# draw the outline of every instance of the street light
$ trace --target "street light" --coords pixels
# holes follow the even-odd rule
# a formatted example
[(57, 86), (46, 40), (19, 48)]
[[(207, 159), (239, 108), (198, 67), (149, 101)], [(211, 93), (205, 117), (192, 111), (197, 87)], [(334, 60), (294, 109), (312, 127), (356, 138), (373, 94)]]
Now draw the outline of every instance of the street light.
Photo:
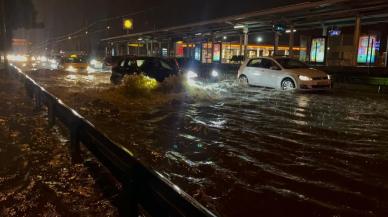
[(223, 39), (226, 40), (227, 40), (227, 36), (223, 36)]
[(258, 36), (256, 40), (258, 41), (256, 42), (262, 42), (263, 40), (263, 38), (259, 36), (259, 38)]
[(70, 36), (69, 35), (68, 40), (71, 40), (73, 38)]
[(238, 24), (234, 26), (234, 29), (241, 29), (246, 28), (246, 26), (241, 24)]
[[(288, 33), (292, 33), (291, 32), (291, 29), (288, 29), (284, 32)], [(294, 33), (298, 30), (294, 29), (292, 30)]]
[(108, 31), (109, 30), (112, 28), (109, 26), (106, 27)]
[(132, 30), (133, 28), (133, 20), (131, 19), (124, 19), (123, 22), (123, 29), (126, 30)]

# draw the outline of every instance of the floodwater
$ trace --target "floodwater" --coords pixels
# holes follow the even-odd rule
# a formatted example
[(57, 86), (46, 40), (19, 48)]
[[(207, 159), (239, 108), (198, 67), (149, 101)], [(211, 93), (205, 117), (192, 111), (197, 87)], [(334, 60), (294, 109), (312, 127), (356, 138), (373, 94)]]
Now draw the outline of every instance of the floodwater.
[[(128, 147), (141, 161), (165, 175), (219, 216), (303, 216), (388, 216), (388, 100), (385, 95), (378, 95), (363, 87), (355, 87), (339, 86), (330, 93), (309, 93), (285, 92), (261, 88), (242, 88), (232, 85), (231, 81), (207, 86), (206, 93), (215, 95), (211, 99), (198, 97), (180, 101), (152, 109), (141, 109), (126, 111), (132, 114), (136, 114), (136, 118), (126, 119), (124, 115), (114, 120), (110, 117), (85, 115), (108, 133), (112, 139)], [(98, 87), (102, 89), (110, 86), (108, 73), (81, 76), (60, 73), (42, 76), (37, 73), (34, 78), (55, 93), (63, 96), (65, 88), (69, 92), (80, 92), (89, 87)], [(77, 106), (83, 107), (91, 104), (87, 102), (81, 106), (78, 99)]]

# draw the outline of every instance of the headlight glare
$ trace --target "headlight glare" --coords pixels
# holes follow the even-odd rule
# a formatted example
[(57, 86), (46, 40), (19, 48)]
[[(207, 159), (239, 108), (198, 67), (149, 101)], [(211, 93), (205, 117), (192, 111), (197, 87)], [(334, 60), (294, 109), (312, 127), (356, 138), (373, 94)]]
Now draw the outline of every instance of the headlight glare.
[(214, 70), (213, 70), (211, 74), (213, 78), (214, 77), (218, 77), (219, 75), (218, 71)]
[(66, 71), (75, 72), (78, 70), (74, 67), (72, 66), (70, 66), (66, 68)]
[(189, 79), (197, 78), (198, 76), (198, 74), (192, 71), (188, 71), (187, 76)]
[(310, 81), (313, 79), (311, 77), (300, 75), (299, 78), (301, 81)]

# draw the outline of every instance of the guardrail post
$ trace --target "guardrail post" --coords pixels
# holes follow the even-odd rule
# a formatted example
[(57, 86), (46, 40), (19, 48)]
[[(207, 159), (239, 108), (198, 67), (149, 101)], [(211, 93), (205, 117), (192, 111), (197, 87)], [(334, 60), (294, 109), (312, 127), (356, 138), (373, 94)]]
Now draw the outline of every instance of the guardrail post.
[(134, 183), (130, 186), (125, 186), (123, 190), (124, 191), (123, 193), (125, 198), (124, 202), (125, 200), (128, 204), (127, 209), (124, 211), (127, 213), (122, 213), (126, 216), (131, 217), (138, 217), (139, 215), (139, 211), (137, 197), (137, 193), (136, 186)]
[(50, 128), (54, 126), (55, 124), (55, 109), (54, 104), (50, 99), (48, 102), (48, 124)]
[(80, 141), (79, 136), (79, 131), (78, 133), (79, 128), (79, 124), (80, 123), (76, 122), (72, 124), (70, 130), (70, 146), (71, 160), (73, 164), (77, 164), (82, 162), (81, 159)]
[(24, 84), (27, 95), (29, 97), (32, 99), (33, 97), (33, 92), (31, 88), (31, 85), (26, 81), (28, 80), (24, 80)]
[(40, 94), (39, 90), (34, 89), (34, 107), (35, 111), (37, 111), (41, 110), (42, 106), (42, 101), (41, 92)]

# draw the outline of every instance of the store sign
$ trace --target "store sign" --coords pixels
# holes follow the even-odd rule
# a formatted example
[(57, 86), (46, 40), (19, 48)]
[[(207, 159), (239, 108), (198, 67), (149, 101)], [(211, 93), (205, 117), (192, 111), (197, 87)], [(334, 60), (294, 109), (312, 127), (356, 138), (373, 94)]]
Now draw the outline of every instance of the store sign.
[(316, 63), (323, 63), (325, 62), (326, 46), (326, 39), (323, 37), (319, 38), (314, 38), (312, 41), (310, 57), (310, 61)]
[(214, 44), (213, 47), (213, 62), (220, 62), (221, 60), (221, 44)]
[(377, 47), (377, 46), (381, 43), (377, 41), (377, 37), (372, 35), (365, 35), (360, 37), (359, 44), (357, 60), (357, 63), (365, 63), (363, 64), (370, 63), (374, 63), (376, 55)]

